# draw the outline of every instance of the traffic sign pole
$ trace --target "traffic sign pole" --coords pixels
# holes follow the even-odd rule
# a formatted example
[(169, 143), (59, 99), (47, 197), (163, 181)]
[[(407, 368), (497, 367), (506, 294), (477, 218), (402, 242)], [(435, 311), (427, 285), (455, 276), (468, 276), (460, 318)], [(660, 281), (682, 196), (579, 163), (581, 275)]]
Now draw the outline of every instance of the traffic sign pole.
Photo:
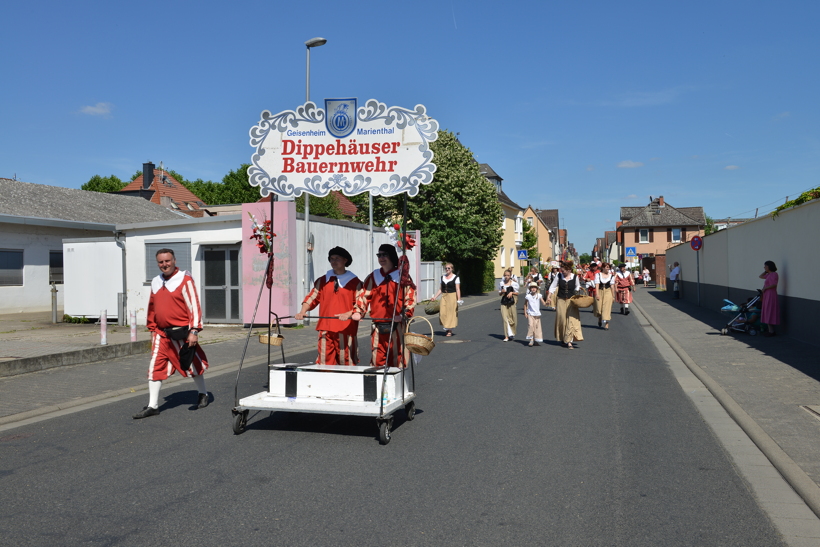
[(699, 236), (694, 236), (690, 241), (691, 248), (695, 251), (696, 255), (697, 281), (697, 303), (700, 307), (700, 275), (699, 258), (700, 254), (699, 252), (703, 246), (703, 239)]

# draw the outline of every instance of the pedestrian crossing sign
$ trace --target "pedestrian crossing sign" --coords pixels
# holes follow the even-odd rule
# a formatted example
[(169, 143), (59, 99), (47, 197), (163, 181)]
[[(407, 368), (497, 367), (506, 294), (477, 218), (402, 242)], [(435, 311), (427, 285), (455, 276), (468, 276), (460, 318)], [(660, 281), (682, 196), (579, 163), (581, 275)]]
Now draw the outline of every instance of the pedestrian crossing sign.
[(636, 257), (637, 255), (636, 251), (636, 247), (627, 247), (625, 256), (628, 257)]
[(518, 250), (517, 252), (518, 256), (518, 260), (528, 260), (528, 251), (526, 250)]

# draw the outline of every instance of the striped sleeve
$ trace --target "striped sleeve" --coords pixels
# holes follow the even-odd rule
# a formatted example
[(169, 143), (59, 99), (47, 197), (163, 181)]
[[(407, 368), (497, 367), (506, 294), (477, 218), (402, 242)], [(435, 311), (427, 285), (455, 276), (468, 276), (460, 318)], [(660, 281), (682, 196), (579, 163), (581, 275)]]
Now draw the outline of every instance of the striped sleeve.
[(193, 279), (189, 277), (184, 281), (182, 288), (182, 293), (188, 312), (188, 326), (193, 329), (202, 330), (202, 322), (200, 301), (194, 283)]

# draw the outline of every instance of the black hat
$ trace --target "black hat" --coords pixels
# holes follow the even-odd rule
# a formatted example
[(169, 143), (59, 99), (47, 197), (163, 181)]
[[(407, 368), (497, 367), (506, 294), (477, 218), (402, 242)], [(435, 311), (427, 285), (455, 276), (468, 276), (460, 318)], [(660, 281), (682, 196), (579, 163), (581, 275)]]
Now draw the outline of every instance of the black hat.
[(345, 267), (349, 267), (352, 263), (352, 257), (349, 252), (345, 249), (338, 246), (331, 249), (328, 253), (328, 260), (333, 255), (340, 256), (346, 260)]
[(379, 248), (379, 252), (383, 252), (388, 254), (388, 258), (389, 258), (394, 267), (398, 266), (399, 259), (398, 258), (398, 254), (396, 249), (394, 245), (390, 244), (382, 244)]

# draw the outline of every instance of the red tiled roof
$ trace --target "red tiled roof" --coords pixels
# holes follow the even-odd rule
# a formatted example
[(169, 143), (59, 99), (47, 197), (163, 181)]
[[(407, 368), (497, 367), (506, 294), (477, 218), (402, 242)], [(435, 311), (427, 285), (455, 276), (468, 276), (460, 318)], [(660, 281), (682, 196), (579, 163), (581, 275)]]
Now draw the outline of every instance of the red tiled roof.
[[(355, 216), (358, 210), (357, 206), (341, 193), (337, 191), (333, 191), (330, 193), (336, 196), (339, 208), (342, 214), (351, 218)], [(271, 193), (269, 195), (259, 200), (259, 202), (270, 202), (271, 198)]]
[[(150, 188), (154, 193), (150, 201), (157, 204), (162, 204), (161, 197), (169, 197), (177, 207), (179, 211), (194, 217), (203, 217), (206, 213), (202, 210), (205, 206), (201, 199), (185, 187), (169, 174), (158, 169), (154, 169), (154, 180)], [(143, 175), (140, 175), (120, 191), (136, 191), (142, 189), (143, 183)], [(163, 174), (166, 179), (163, 183), (162, 179)]]

